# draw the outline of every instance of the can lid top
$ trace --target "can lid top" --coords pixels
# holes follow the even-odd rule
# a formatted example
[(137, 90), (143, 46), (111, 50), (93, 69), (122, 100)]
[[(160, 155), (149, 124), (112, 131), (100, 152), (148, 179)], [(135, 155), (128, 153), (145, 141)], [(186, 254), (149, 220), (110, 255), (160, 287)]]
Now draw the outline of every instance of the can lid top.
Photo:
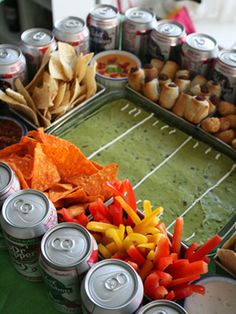
[(25, 190), (20, 190), (10, 195), (3, 204), (2, 210), (2, 214), (5, 220), (8, 224), (17, 228), (31, 228), (36, 226), (41, 223), (46, 216), (49, 206), (49, 202), (46, 196), (41, 192), (36, 190), (30, 189)]
[(46, 29), (40, 28), (33, 28), (23, 32), (21, 36), (21, 40), (28, 45), (34, 46), (38, 46), (38, 47), (47, 45), (51, 43), (54, 39), (52, 32)]
[(46, 233), (41, 245), (43, 255), (47, 260), (50, 264), (51, 263), (56, 266), (66, 268), (64, 267), (69, 267), (76, 266), (84, 260), (88, 254), (90, 249), (89, 242), (90, 237), (87, 231), (82, 227), (78, 225), (71, 223), (61, 223), (50, 230)]
[(153, 301), (142, 307), (137, 313), (138, 314), (187, 314), (186, 310), (181, 306), (178, 304), (172, 301), (166, 300), (159, 300), (157, 301)]
[(210, 51), (215, 49), (217, 45), (217, 43), (215, 39), (210, 36), (206, 34), (198, 33), (194, 33), (189, 35), (186, 37), (186, 43), (191, 47), (198, 50), (205, 51)]
[(12, 172), (10, 168), (9, 168), (7, 164), (1, 162), (0, 165), (0, 195), (9, 184), (11, 180), (12, 175), (11, 171)]
[[(113, 259), (104, 260), (97, 263), (90, 269), (85, 278), (85, 288), (88, 295), (91, 301), (99, 307), (109, 309), (120, 309), (130, 303), (137, 295), (140, 291), (138, 277), (134, 270), (127, 264), (125, 262)], [(140, 295), (138, 295), (140, 300)]]
[(81, 32), (81, 30), (85, 27), (85, 23), (83, 19), (82, 19), (78, 17), (70, 16), (66, 18), (58, 21), (55, 24), (55, 29), (57, 29), (62, 32), (72, 34)]
[(94, 8), (90, 13), (94, 18), (101, 19), (111, 19), (117, 17), (118, 13), (118, 10), (114, 7), (113, 6), (104, 4), (105, 5), (99, 5)]
[(0, 65), (6, 65), (14, 63), (19, 59), (22, 54), (20, 49), (16, 46), (12, 45), (2, 44), (0, 46)]
[(158, 22), (156, 28), (155, 28), (157, 32), (158, 32), (164, 35), (164, 36), (173, 37), (179, 37), (184, 32), (184, 28), (183, 25), (175, 21), (165, 20), (161, 20), (159, 21)]
[(155, 17), (154, 13), (152, 11), (142, 8), (136, 7), (135, 7), (128, 9), (125, 13), (125, 17), (130, 20), (136, 23), (141, 23), (143, 24), (152, 22)]
[(218, 59), (225, 64), (230, 66), (231, 67), (235, 67), (236, 69), (236, 50), (222, 50), (218, 55)]

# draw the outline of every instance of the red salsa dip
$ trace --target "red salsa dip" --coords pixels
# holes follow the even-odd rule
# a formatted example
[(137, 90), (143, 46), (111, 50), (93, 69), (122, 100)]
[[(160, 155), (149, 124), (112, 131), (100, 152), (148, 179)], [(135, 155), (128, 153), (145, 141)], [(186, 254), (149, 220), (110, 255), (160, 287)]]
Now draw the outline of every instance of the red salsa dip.
[(20, 126), (14, 121), (9, 119), (0, 118), (0, 149), (2, 149), (15, 143), (19, 142), (22, 136), (22, 130)]

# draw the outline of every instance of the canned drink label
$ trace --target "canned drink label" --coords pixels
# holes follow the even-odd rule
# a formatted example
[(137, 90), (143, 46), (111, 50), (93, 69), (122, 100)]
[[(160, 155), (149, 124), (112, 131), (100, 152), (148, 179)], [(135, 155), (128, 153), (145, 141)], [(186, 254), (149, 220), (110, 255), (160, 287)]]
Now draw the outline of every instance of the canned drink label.
[(7, 247), (5, 239), (2, 231), (1, 226), (0, 227), (0, 249), (6, 249)]
[(220, 72), (215, 69), (213, 72), (212, 77), (213, 80), (221, 85), (222, 90), (221, 97), (223, 100), (234, 103), (236, 100), (236, 77), (228, 76)]
[(169, 60), (170, 58), (171, 50), (171, 46), (167, 43), (163, 43), (165, 42), (158, 41), (158, 44), (151, 36), (149, 43), (149, 53), (152, 58), (159, 58), (165, 60)]
[(90, 50), (93, 51), (98, 52), (106, 50), (110, 50), (117, 49), (118, 47), (118, 28), (116, 27), (112, 27), (108, 29), (106, 29), (96, 26), (91, 26), (93, 25), (89, 26), (90, 34)]
[(5, 232), (4, 233), (9, 253), (12, 260), (14, 266), (16, 270), (26, 278), (32, 281), (37, 281), (41, 280), (41, 273), (40, 273), (38, 260), (40, 245), (41, 237), (25, 240), (15, 238), (11, 236)]
[(67, 313), (82, 313), (81, 307), (80, 292), (80, 287), (79, 278), (77, 273), (75, 269), (57, 271), (57, 270), (53, 269), (45, 263), (40, 259), (41, 270), (42, 276), (46, 284), (49, 289), (49, 295), (55, 307), (60, 311)]

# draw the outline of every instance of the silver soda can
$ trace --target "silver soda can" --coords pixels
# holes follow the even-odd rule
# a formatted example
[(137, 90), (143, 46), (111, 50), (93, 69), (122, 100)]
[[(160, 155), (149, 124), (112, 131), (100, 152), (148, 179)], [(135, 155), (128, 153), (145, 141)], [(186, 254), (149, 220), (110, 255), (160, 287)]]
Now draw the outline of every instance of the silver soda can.
[(57, 21), (56, 22), (53, 31), (56, 40), (59, 41), (65, 42), (70, 44), (75, 48), (78, 55), (81, 53), (85, 54), (89, 52), (89, 31), (86, 25), (84, 20), (78, 17), (71, 16)]
[(221, 85), (222, 91), (221, 97), (225, 100), (234, 103), (236, 102), (236, 50), (224, 50), (220, 51), (217, 58), (212, 76), (213, 80)]
[[(17, 191), (20, 190), (20, 183), (15, 173), (6, 163), (2, 162), (0, 162), (0, 207), (1, 209), (3, 203), (8, 196)], [(0, 249), (6, 248), (6, 243), (3, 236), (1, 226), (0, 227)]]
[(186, 40), (186, 34), (184, 26), (180, 23), (176, 21), (166, 20), (159, 20), (157, 24), (156, 28), (151, 31), (148, 48), (148, 52), (151, 58), (149, 59), (156, 58), (167, 61), (168, 60), (173, 60), (180, 64), (181, 60), (180, 55), (181, 44)]
[(26, 60), (20, 48), (16, 46), (12, 45), (5, 44), (1, 44), (0, 47), (0, 88), (1, 90), (5, 90), (6, 88), (10, 88), (15, 89), (15, 87), (14, 83), (17, 78), (19, 78), (24, 84), (27, 83), (27, 73)]
[(208, 78), (211, 76), (215, 60), (217, 56), (218, 52), (218, 46), (216, 40), (210, 36), (205, 34), (197, 33), (192, 33), (186, 37), (186, 41), (182, 46), (181, 56), (182, 62), (182, 67), (191, 71), (193, 75), (200, 74)]
[(43, 56), (49, 47), (51, 52), (56, 50), (57, 46), (56, 41), (51, 31), (41, 28), (33, 28), (25, 31), (21, 34), (21, 39), (20, 46), (22, 51), (26, 58), (28, 69), (29, 79), (32, 79), (35, 74), (40, 67)]
[(39, 255), (41, 238), (45, 232), (56, 224), (57, 224), (57, 213), (55, 208), (49, 199), (47, 198), (45, 194), (37, 190), (29, 189), (18, 191), (10, 195), (4, 202), (2, 208), (1, 224), (9, 252), (14, 266), (17, 271), (27, 279), (33, 281), (37, 281), (41, 280), (41, 274), (39, 268), (38, 259)]
[(120, 16), (117, 9), (113, 6), (104, 4), (105, 5), (98, 5), (93, 8), (90, 12), (87, 18), (87, 24), (89, 29), (90, 35), (90, 51), (97, 53), (101, 51), (108, 50), (118, 49), (119, 45), (119, 36), (120, 20)]
[(156, 300), (158, 301), (153, 301), (140, 308), (136, 313), (137, 314), (188, 314), (186, 310), (183, 307), (176, 303), (172, 301), (166, 300)]
[(129, 9), (125, 12), (124, 17), (122, 36), (122, 49), (133, 53), (139, 57), (143, 63), (146, 62), (146, 56), (148, 49), (148, 43), (150, 36), (151, 31), (156, 28), (157, 22), (155, 14), (151, 11), (138, 7), (134, 7)]
[(106, 259), (108, 260), (103, 260), (95, 264), (88, 272), (82, 281), (81, 290), (81, 295), (84, 311), (85, 313), (102, 314), (110, 313), (117, 314), (130, 314), (135, 312), (139, 307), (143, 298), (143, 284), (141, 279), (134, 269), (127, 263), (123, 261), (115, 259)]
[(85, 228), (78, 224), (66, 222), (67, 223), (61, 223), (48, 231), (44, 236), (41, 243), (41, 252), (39, 260), (44, 281), (48, 288), (50, 297), (56, 309), (65, 313), (81, 313), (80, 283), (84, 275), (98, 259), (98, 249), (97, 244), (94, 238)]

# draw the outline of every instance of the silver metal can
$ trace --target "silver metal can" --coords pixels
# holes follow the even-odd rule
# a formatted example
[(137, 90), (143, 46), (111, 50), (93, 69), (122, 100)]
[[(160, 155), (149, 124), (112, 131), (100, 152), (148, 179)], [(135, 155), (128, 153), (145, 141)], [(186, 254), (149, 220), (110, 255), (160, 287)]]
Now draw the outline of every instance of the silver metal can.
[(153, 301), (140, 308), (136, 313), (137, 314), (188, 314), (186, 310), (183, 307), (176, 303), (172, 301), (166, 300), (156, 300), (158, 301)]
[(14, 81), (18, 78), (25, 84), (27, 81), (27, 72), (26, 61), (24, 56), (20, 48), (16, 46), (12, 45), (5, 44), (1, 44), (0, 47), (0, 88), (1, 90), (5, 90), (6, 88), (10, 88), (15, 89)]
[(180, 55), (180, 50), (181, 44), (186, 40), (186, 34), (185, 29), (183, 25), (176, 21), (166, 20), (159, 20), (157, 24), (156, 28), (151, 31), (148, 47), (148, 54), (150, 55), (150, 59), (152, 58), (156, 58), (167, 61), (168, 60), (173, 60), (180, 64), (181, 60)]
[(97, 314), (104, 313), (123, 314), (130, 314), (135, 312), (139, 307), (143, 298), (143, 284), (141, 279), (134, 269), (127, 263), (123, 261), (115, 259), (106, 259), (108, 260), (103, 260), (95, 264), (88, 272), (82, 281), (81, 290), (81, 297), (84, 310), (85, 313), (90, 313)]
[(56, 40), (59, 41), (65, 42), (72, 45), (75, 49), (78, 55), (81, 53), (85, 54), (89, 52), (89, 31), (86, 25), (84, 20), (78, 17), (70, 16), (69, 17), (56, 21), (53, 31)]
[(119, 36), (120, 20), (120, 16), (118, 11), (114, 6), (103, 4), (105, 5), (98, 5), (93, 8), (90, 12), (87, 18), (87, 24), (89, 29), (90, 35), (90, 51), (97, 53), (101, 51), (107, 50), (118, 49), (119, 45)]
[(41, 28), (33, 28), (25, 31), (21, 34), (21, 39), (20, 46), (22, 51), (26, 58), (28, 69), (29, 79), (32, 79), (35, 74), (40, 66), (43, 56), (49, 47), (51, 52), (56, 50), (57, 46), (56, 41), (51, 31)]
[(27, 279), (33, 281), (37, 281), (41, 280), (41, 274), (39, 269), (38, 260), (39, 255), (41, 238), (45, 232), (56, 224), (57, 224), (57, 213), (55, 208), (51, 202), (46, 196), (45, 194), (37, 190), (29, 189), (18, 191), (10, 195), (4, 202), (2, 208), (1, 224), (9, 252), (14, 266), (17, 271)]
[(151, 31), (156, 28), (157, 22), (154, 12), (142, 8), (134, 7), (129, 9), (125, 12), (124, 17), (122, 36), (122, 46), (124, 50), (128, 51), (137, 55), (141, 60), (141, 61), (146, 62), (146, 56), (148, 49), (148, 43), (150, 36)]
[[(20, 183), (15, 173), (6, 163), (2, 162), (0, 162), (0, 208), (7, 197), (13, 193), (19, 190), (20, 190)], [(0, 227), (0, 249), (6, 248), (6, 243), (3, 236), (1, 226)]]
[(48, 231), (44, 236), (41, 243), (41, 252), (39, 260), (44, 281), (48, 288), (50, 297), (56, 309), (65, 313), (81, 313), (80, 283), (84, 275), (98, 259), (98, 249), (97, 244), (94, 238), (85, 228), (78, 224), (66, 222), (67, 223), (61, 223)]
[(215, 60), (217, 56), (218, 52), (218, 46), (216, 40), (210, 36), (205, 34), (197, 33), (192, 33), (186, 37), (186, 41), (182, 46), (181, 56), (182, 60), (182, 67), (188, 69), (194, 74), (200, 74), (208, 78), (211, 76)]
[(213, 80), (221, 85), (222, 91), (221, 97), (225, 100), (231, 102), (235, 103), (236, 101), (236, 50), (223, 50), (221, 51), (220, 51), (217, 58), (212, 76)]

